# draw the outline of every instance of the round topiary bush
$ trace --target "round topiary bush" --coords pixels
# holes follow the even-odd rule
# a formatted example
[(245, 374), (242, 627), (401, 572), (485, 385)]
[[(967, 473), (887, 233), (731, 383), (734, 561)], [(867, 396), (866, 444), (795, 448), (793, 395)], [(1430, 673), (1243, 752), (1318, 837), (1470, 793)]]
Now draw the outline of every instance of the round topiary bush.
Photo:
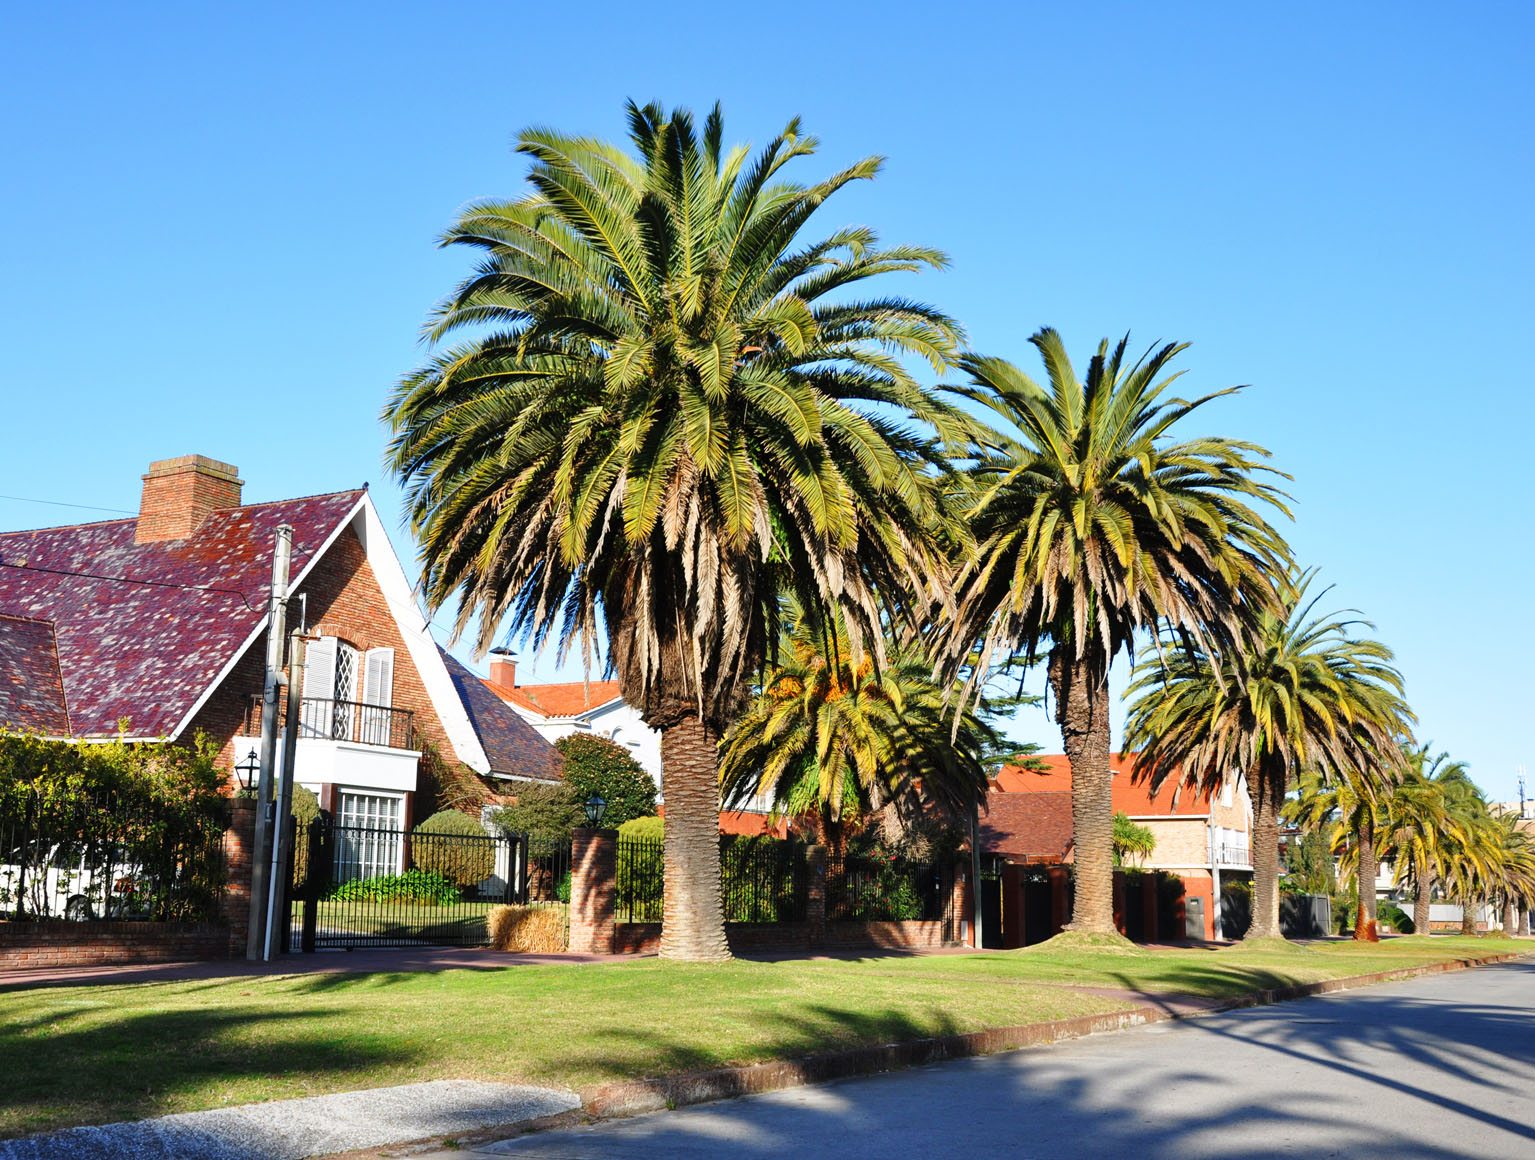
[(595, 792), (607, 802), (602, 825), (606, 828), (617, 828), (630, 819), (654, 814), (656, 806), (656, 786), (652, 779), (624, 747), (607, 738), (584, 734), (571, 734), (556, 740), (555, 745), (564, 758), (563, 781), (573, 801), (582, 804)]
[(487, 840), (489, 834), (477, 820), (455, 810), (444, 810), (432, 816), (415, 828), (411, 840), (411, 858), (415, 868), (437, 873), (465, 888), (474, 886), (494, 874), (494, 844)]

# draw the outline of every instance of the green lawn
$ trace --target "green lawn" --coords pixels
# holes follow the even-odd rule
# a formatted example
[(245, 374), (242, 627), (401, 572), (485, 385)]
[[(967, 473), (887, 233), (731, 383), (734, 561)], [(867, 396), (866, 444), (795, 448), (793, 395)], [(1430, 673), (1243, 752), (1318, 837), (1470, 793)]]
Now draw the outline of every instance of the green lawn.
[(277, 1098), (448, 1077), (575, 1085), (804, 1054), (821, 1050), (1115, 1010), (1125, 1001), (1069, 989), (1074, 986), (1216, 995), (1529, 947), (1504, 941), (1412, 938), (1370, 947), (1341, 943), (1306, 949), (1100, 952), (1022, 951), (976, 955), (692, 966), (645, 959), (606, 965), (528, 966), (435, 973), (382, 973), (0, 990), (0, 1135)]

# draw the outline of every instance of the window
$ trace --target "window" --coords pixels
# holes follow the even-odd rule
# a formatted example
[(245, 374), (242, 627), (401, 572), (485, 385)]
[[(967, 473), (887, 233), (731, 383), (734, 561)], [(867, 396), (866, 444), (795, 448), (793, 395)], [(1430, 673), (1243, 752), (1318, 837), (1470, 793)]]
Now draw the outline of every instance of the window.
[(334, 880), (341, 882), (399, 873), (403, 864), (402, 799), (396, 796), (341, 791), (338, 795), (335, 837)]
[(390, 745), (393, 716), (387, 711), (392, 705), (393, 648), (377, 648), (362, 654), (356, 647), (335, 637), (323, 637), (307, 646), (303, 687), (303, 713), (300, 736), (338, 740), (357, 740), (367, 744)]

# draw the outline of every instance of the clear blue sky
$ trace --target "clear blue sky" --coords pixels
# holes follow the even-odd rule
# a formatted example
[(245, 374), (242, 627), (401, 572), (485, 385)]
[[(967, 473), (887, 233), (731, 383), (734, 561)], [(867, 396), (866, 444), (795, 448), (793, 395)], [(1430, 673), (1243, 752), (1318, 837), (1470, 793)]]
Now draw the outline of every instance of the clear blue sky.
[[(378, 411), (392, 384), (420, 355), (414, 339), (426, 309), (466, 268), (431, 242), (464, 200), (517, 191), (523, 167), (507, 150), (514, 131), (531, 123), (618, 137), (625, 97), (704, 107), (722, 99), (730, 137), (762, 142), (795, 113), (825, 142), (807, 177), (875, 151), (890, 157), (884, 177), (841, 198), (824, 225), (862, 220), (893, 239), (947, 248), (953, 269), (902, 285), (963, 319), (977, 348), (1027, 361), (1026, 336), (1052, 323), (1083, 356), (1102, 334), (1191, 340), (1189, 389), (1253, 383), (1244, 396), (1209, 409), (1207, 429), (1264, 443), (1296, 478), (1293, 546), (1397, 651), (1425, 736), (1467, 761), (1489, 791), (1510, 797), (1516, 763), (1533, 765), (1530, 499), (1532, 228), (1532, 8), (1523, 4), (1176, 5), (1100, 4), (819, 4), (768, 10), (717, 4), (557, 8), (481, 4), (11, 5), (0, 41), (3, 411), (0, 493), (133, 510), (149, 460), (197, 451), (238, 464), (254, 501), (371, 483), (386, 520), (400, 529), (398, 493), (383, 476)], [(0, 500), (0, 528), (67, 522), (92, 515)], [(1058, 750), (1058, 733), (1039, 714), (1019, 720), (1018, 735)]]

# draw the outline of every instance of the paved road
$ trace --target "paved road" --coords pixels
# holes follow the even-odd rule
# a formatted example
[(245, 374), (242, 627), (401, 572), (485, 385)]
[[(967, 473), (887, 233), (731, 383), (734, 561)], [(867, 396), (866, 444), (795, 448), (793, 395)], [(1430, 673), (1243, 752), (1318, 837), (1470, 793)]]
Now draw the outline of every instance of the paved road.
[(832, 1157), (836, 1160), (942, 1156), (1039, 1158), (1043, 1160), (1179, 1160), (1341, 1157), (1404, 1160), (1455, 1157), (1531, 1160), (1535, 1151), (1535, 966), (1520, 962), (1091, 1038), (1055, 1046), (745, 1099), (482, 1146), (486, 1154), (534, 1158), (573, 1158)]

